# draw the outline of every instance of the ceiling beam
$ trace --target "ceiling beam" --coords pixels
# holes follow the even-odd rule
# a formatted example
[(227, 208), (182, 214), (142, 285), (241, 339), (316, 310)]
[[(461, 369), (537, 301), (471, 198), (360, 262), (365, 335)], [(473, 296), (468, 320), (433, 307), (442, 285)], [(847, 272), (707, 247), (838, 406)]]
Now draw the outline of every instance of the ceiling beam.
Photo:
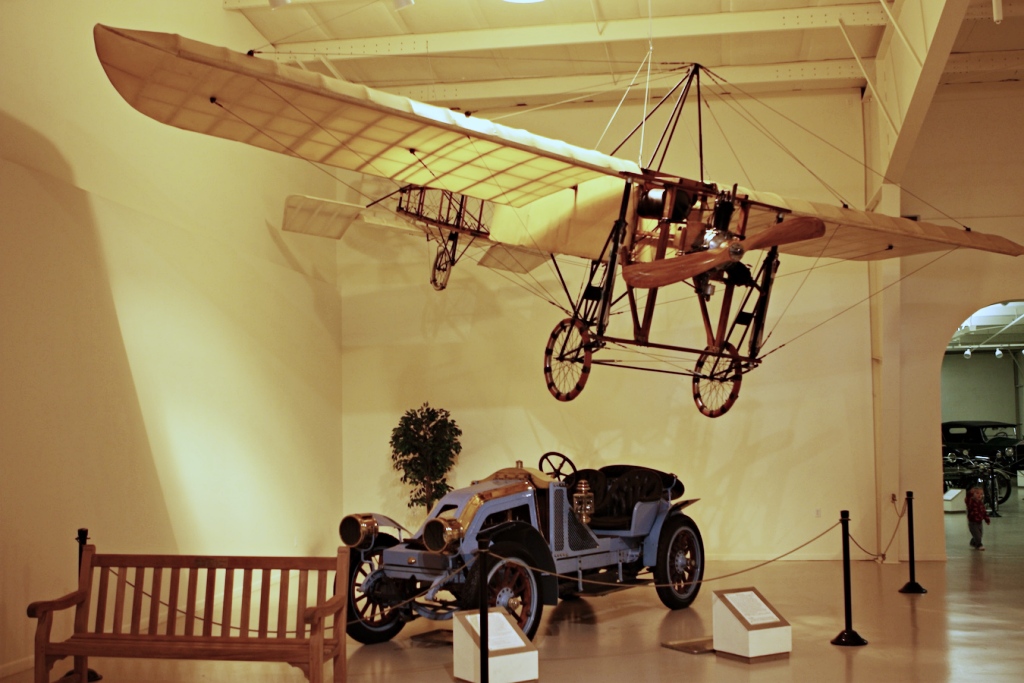
[(324, 55), (332, 59), (352, 59), (387, 56), (432, 55), (475, 51), (635, 41), (646, 41), (653, 31), (653, 39), (703, 37), (817, 29), (835, 30), (840, 20), (848, 26), (882, 26), (886, 24), (885, 12), (880, 5), (851, 4), (780, 10), (770, 10), (661, 17), (652, 23), (645, 18), (604, 22), (600, 27), (593, 23), (530, 26), (420, 34), (408, 34), (354, 39), (282, 43), (275, 45), (281, 52), (314, 56)]
[(866, 204), (873, 207), (883, 182), (899, 184), (933, 97), (942, 77), (952, 48), (971, 0), (905, 0), (897, 4), (899, 9), (896, 19), (902, 30), (888, 29), (876, 57), (872, 95), (865, 100), (865, 130), (868, 167), (874, 171), (867, 176)]
[[(581, 99), (612, 92), (621, 94), (634, 77), (632, 72), (610, 75), (571, 75), (555, 77), (412, 85), (385, 89), (389, 92), (420, 101), (449, 105), (467, 101), (480, 102), (498, 99), (508, 101), (542, 98)], [(773, 90), (789, 90), (862, 87), (863, 78), (854, 59), (849, 59), (746, 66), (718, 67), (712, 70), (729, 85), (748, 92), (762, 91), (767, 84)], [(656, 76), (652, 83), (651, 94), (659, 96), (672, 87), (683, 75), (683, 71)], [(709, 80), (703, 80), (703, 87), (722, 90)], [(638, 97), (644, 89), (637, 88)]]

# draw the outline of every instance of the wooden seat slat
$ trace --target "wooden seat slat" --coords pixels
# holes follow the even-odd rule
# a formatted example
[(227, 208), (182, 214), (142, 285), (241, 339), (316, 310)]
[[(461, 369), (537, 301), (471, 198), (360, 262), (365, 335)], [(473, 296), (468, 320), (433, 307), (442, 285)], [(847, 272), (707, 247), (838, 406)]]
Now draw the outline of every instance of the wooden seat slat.
[(105, 618), (108, 592), (108, 587), (110, 575), (110, 571), (109, 567), (103, 567), (100, 574), (96, 613), (94, 630), (97, 632), (102, 632)]
[(305, 637), (305, 626), (303, 617), (307, 602), (308, 580), (308, 571), (301, 571), (299, 574), (299, 585), (297, 595), (296, 607), (295, 628), (297, 636), (301, 638)]
[(188, 568), (187, 583), (187, 587), (185, 617), (184, 634), (188, 636), (194, 635), (196, 604), (198, 584), (198, 568), (194, 567)]
[(172, 567), (170, 573), (170, 582), (168, 598), (168, 607), (167, 626), (166, 633), (173, 636), (176, 632), (176, 628), (179, 611), (178, 606), (180, 579), (180, 568)]
[(283, 569), (280, 573), (280, 584), (278, 606), (278, 617), (277, 634), (279, 638), (284, 638), (287, 634), (287, 627), (289, 584), (290, 572)]
[(250, 630), (249, 626), (250, 622), (252, 593), (252, 568), (247, 567), (243, 571), (243, 581), (242, 600), (240, 618), (240, 636), (244, 638), (248, 637)]
[(221, 637), (229, 637), (231, 634), (232, 622), (232, 611), (234, 579), (234, 570), (229, 568), (225, 570), (223, 594), (224, 598), (221, 619)]
[(124, 607), (125, 595), (127, 584), (127, 572), (125, 567), (119, 567), (117, 571), (117, 578), (115, 591), (114, 616), (112, 627), (113, 633), (121, 633), (124, 620)]
[(209, 567), (206, 571), (206, 588), (204, 596), (204, 607), (203, 616), (202, 635), (208, 637), (212, 635), (214, 622), (214, 602), (216, 598), (215, 587), (216, 589), (217, 570)]
[(269, 611), (270, 589), (270, 569), (263, 569), (261, 573), (261, 597), (258, 628), (258, 638), (265, 638), (268, 634)]
[(142, 603), (144, 593), (143, 589), (145, 584), (145, 567), (140, 566), (134, 568), (134, 583), (132, 593), (132, 606), (130, 632), (132, 634), (139, 634), (141, 625)]
[(163, 568), (159, 567), (155, 567), (153, 572), (148, 628), (147, 633), (154, 636), (158, 633), (161, 599)]

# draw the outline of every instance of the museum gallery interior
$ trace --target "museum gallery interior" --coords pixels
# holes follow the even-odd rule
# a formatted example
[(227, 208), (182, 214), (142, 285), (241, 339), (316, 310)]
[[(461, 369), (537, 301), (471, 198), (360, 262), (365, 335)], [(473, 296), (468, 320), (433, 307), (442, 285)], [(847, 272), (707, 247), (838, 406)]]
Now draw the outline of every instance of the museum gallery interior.
[[(1019, 680), (1024, 538), (1017, 470), (1024, 409), (1024, 194), (1024, 5), (1015, 0), (161, 0), (8, 0), (0, 30), (0, 464), (0, 682), (58, 680), (436, 681), (479, 680), (480, 605), (496, 606), (488, 623), (517, 644), (491, 652), (491, 680), (898, 681)], [(982, 491), (984, 553), (972, 548), (966, 501), (975, 482)]]

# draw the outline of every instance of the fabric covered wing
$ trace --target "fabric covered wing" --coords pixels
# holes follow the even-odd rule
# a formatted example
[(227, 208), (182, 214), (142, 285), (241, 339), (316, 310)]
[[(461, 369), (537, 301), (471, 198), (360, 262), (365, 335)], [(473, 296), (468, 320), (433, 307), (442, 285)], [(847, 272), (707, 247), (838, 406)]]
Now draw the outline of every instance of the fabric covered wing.
[(839, 207), (813, 202), (788, 199), (768, 192), (748, 192), (751, 200), (767, 205), (752, 208), (749, 216), (747, 234), (754, 235), (774, 224), (780, 210), (794, 217), (803, 216), (818, 218), (824, 221), (826, 229), (824, 236), (816, 239), (788, 244), (780, 247), (781, 252), (804, 256), (866, 261), (900, 257), (914, 254), (958, 248), (968, 248), (1014, 256), (1024, 254), (1024, 247), (1010, 240), (997, 236), (903, 218), (892, 217), (879, 213)]
[(413, 184), (434, 187), (513, 206), (521, 206), (594, 177), (640, 171), (635, 163), (390, 94), (165, 33), (124, 30), (98, 25), (93, 29), (97, 53), (111, 83), (131, 106), (156, 120), (177, 127), (245, 143), (319, 163), (391, 179), (399, 185)]

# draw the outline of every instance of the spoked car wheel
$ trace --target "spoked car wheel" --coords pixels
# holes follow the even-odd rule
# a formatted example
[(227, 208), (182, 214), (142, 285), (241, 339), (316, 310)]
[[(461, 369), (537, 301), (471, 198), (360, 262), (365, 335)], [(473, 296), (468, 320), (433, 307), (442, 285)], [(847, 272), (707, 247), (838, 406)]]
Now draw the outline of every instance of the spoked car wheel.
[(693, 376), (693, 397), (699, 411), (709, 417), (718, 417), (727, 412), (737, 400), (742, 382), (742, 366), (736, 349), (730, 344), (726, 344), (719, 355), (708, 348), (698, 357)]
[(1011, 481), (1010, 476), (1002, 473), (996, 473), (994, 477), (997, 500), (998, 504), (1004, 504), (1009, 500), (1011, 493)]
[(360, 643), (369, 644), (384, 642), (393, 638), (401, 631), (405, 624), (397, 609), (391, 609), (381, 600), (382, 583), (387, 580), (381, 567), (382, 551), (378, 550), (361, 551), (352, 548), (350, 559), (351, 565), (349, 590), (347, 634)]
[(559, 401), (572, 401), (583, 389), (589, 377), (592, 363), (591, 333), (580, 319), (568, 318), (561, 321), (554, 329), (551, 334), (545, 350), (544, 373), (549, 391)]
[(657, 557), (654, 573), (657, 594), (665, 606), (671, 609), (679, 609), (687, 607), (695, 600), (700, 589), (704, 568), (703, 542), (699, 531), (693, 520), (684, 515), (674, 515), (665, 520), (659, 538)]
[(548, 452), (541, 457), (538, 464), (538, 468), (541, 472), (550, 476), (554, 479), (560, 482), (577, 473), (577, 469), (572, 461), (566, 456), (557, 452)]
[[(487, 599), (488, 607), (500, 606), (506, 609), (526, 636), (532, 640), (538, 628), (543, 609), (538, 580), (531, 567), (534, 563), (531, 557), (520, 545), (513, 543), (495, 543), (488, 560)], [(472, 570), (466, 588), (468, 604), (479, 609), (479, 563)]]

